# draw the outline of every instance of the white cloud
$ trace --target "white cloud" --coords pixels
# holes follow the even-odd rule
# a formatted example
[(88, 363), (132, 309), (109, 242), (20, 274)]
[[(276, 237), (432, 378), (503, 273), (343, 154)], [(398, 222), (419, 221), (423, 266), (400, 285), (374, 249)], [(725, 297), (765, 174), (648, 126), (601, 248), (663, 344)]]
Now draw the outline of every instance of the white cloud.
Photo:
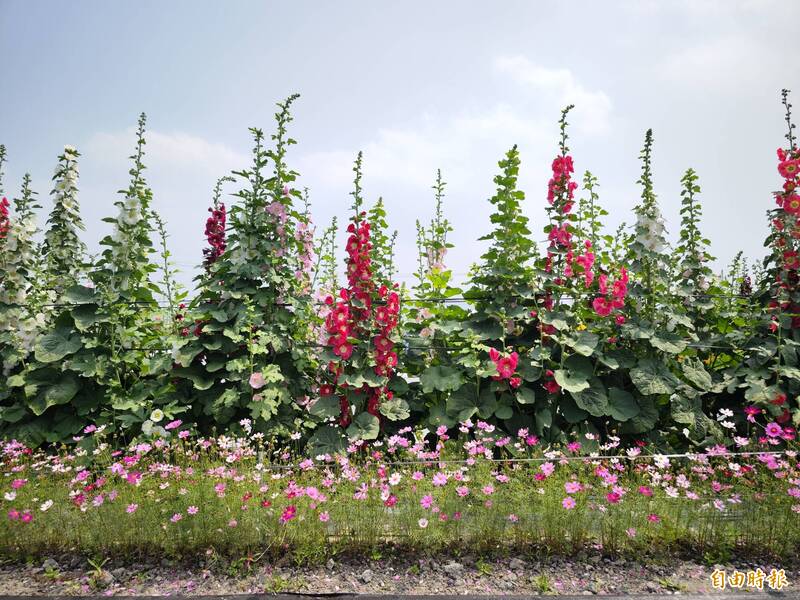
[[(211, 171), (222, 175), (234, 168), (242, 168), (250, 162), (248, 157), (223, 144), (212, 142), (197, 136), (181, 132), (166, 133), (150, 130), (146, 132), (145, 161), (149, 166), (155, 165), (159, 168), (197, 169), (206, 172)], [(87, 142), (86, 152), (93, 155), (97, 160), (109, 163), (117, 163), (131, 154), (135, 143), (135, 130), (131, 128), (118, 132), (97, 132)]]
[(713, 38), (684, 48), (664, 58), (658, 69), (660, 76), (672, 84), (691, 87), (701, 85), (705, 90), (710, 86), (717, 90), (738, 87), (744, 77), (755, 87), (769, 74), (771, 63), (766, 58), (766, 47), (747, 37), (738, 35)]
[(584, 133), (591, 134), (605, 133), (610, 129), (611, 100), (605, 92), (587, 90), (569, 69), (562, 68), (550, 69), (534, 63), (523, 55), (499, 57), (495, 62), (495, 67), (499, 72), (508, 74), (515, 81), (521, 85), (529, 87), (537, 93), (544, 93), (559, 105), (576, 104), (576, 110), (574, 114), (575, 126)]

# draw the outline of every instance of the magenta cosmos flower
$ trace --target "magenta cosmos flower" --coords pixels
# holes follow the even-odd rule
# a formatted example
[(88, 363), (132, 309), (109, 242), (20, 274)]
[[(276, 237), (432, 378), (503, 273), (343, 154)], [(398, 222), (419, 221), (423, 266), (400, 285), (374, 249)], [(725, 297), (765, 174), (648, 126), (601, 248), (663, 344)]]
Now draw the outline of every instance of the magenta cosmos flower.
[(766, 425), (765, 432), (770, 437), (776, 437), (780, 436), (783, 432), (782, 427), (778, 423), (772, 422)]

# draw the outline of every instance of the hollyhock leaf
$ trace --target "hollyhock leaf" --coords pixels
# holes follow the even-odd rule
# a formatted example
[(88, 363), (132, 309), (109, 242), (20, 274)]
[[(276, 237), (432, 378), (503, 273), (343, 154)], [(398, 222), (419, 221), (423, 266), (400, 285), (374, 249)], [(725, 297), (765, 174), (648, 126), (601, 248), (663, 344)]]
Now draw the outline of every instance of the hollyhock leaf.
[(480, 340), (492, 340), (501, 339), (503, 336), (503, 328), (498, 322), (493, 319), (486, 319), (476, 322), (471, 322), (469, 325), (469, 329), (475, 333)]
[(475, 384), (470, 383), (463, 386), (449, 396), (447, 403), (447, 413), (455, 416), (459, 422), (464, 421), (478, 414), (483, 418), (489, 418), (495, 409), (497, 404), (494, 392), (487, 388), (484, 388), (479, 395)]
[(350, 440), (355, 439), (372, 440), (378, 437), (380, 430), (380, 420), (375, 416), (366, 412), (362, 412), (355, 417), (346, 431), (347, 436)]
[(428, 423), (433, 426), (436, 427), (443, 425), (449, 428), (453, 427), (458, 423), (457, 419), (449, 415), (447, 411), (447, 403), (441, 402), (430, 407), (428, 415)]
[(574, 424), (584, 421), (589, 416), (588, 412), (579, 407), (571, 395), (564, 395), (560, 400), (558, 405), (561, 412), (567, 422)]
[(533, 382), (539, 380), (541, 377), (542, 371), (541, 367), (533, 364), (529, 358), (522, 356), (520, 359), (517, 369), (517, 374), (524, 380), (528, 382)]
[(637, 357), (630, 351), (626, 349), (611, 349), (606, 351), (599, 356), (599, 361), (615, 370), (620, 368), (625, 369), (629, 369), (635, 365), (637, 361)]
[(410, 390), (409, 385), (407, 381), (401, 376), (394, 376), (391, 380), (388, 386), (390, 390), (396, 394), (405, 394)]
[(15, 423), (20, 421), (27, 413), (26, 407), (21, 402), (13, 406), (5, 407), (0, 407), (0, 419), (9, 423)]
[(322, 396), (313, 403), (309, 409), (310, 414), (322, 418), (336, 417), (340, 415), (341, 411), (340, 401), (338, 397), (334, 396)]
[(541, 432), (545, 428), (550, 428), (552, 425), (552, 413), (550, 409), (546, 407), (536, 411), (535, 415), (537, 430)]
[(212, 376), (207, 374), (204, 368), (200, 365), (192, 365), (186, 368), (178, 368), (174, 369), (174, 373), (179, 376), (191, 380), (195, 389), (200, 390), (207, 390), (213, 386), (215, 382), (215, 378)]
[(547, 312), (549, 311), (541, 312), (540, 310), (539, 317), (542, 323), (551, 325), (559, 330), (567, 329), (569, 326), (566, 315), (560, 312)]
[(774, 368), (775, 372), (780, 374), (780, 376), (789, 379), (800, 380), (800, 369), (794, 367), (782, 365)]
[(518, 403), (523, 404), (534, 404), (536, 400), (536, 396), (535, 391), (527, 387), (523, 386), (516, 390), (516, 399)]
[(670, 354), (676, 354), (683, 351), (688, 343), (675, 333), (661, 332), (650, 338), (650, 344), (657, 349)]
[(23, 387), (25, 384), (25, 378), (22, 374), (18, 374), (9, 377), (6, 380), (6, 385), (11, 388), (12, 387)]
[(95, 289), (80, 285), (74, 285), (66, 290), (63, 297), (65, 301), (71, 304), (99, 304), (98, 292)]
[(687, 425), (689, 428), (693, 438), (699, 440), (705, 437), (707, 430), (708, 417), (702, 412), (702, 401), (696, 397), (691, 399), (675, 394), (670, 399), (671, 416), (676, 423)]
[(451, 367), (445, 366), (433, 366), (426, 369), (420, 376), (420, 380), (424, 393), (430, 393), (435, 390), (440, 391), (456, 391), (462, 386), (463, 380), (460, 371)]
[(326, 454), (334, 455), (343, 451), (347, 445), (347, 439), (343, 434), (341, 428), (325, 425), (316, 430), (309, 440), (309, 444), (311, 456)]
[(175, 361), (183, 367), (189, 367), (196, 356), (204, 351), (204, 347), (198, 344), (190, 343), (175, 349), (174, 356)]
[(630, 372), (631, 379), (639, 391), (644, 395), (671, 394), (674, 390), (676, 385), (679, 383), (677, 379), (662, 362), (652, 358), (645, 358), (640, 360), (636, 367), (632, 368)]
[(591, 356), (596, 348), (599, 341), (599, 336), (593, 333), (586, 331), (582, 331), (576, 336), (568, 340), (566, 344), (579, 354), (585, 356)]
[(70, 312), (76, 327), (79, 331), (85, 331), (95, 324), (106, 320), (104, 315), (98, 313), (98, 309), (96, 305), (90, 304), (86, 304), (73, 308)]
[(622, 327), (622, 331), (625, 337), (631, 339), (647, 339), (653, 336), (655, 332), (653, 328), (646, 322), (639, 323), (635, 322), (627, 322)]
[(564, 368), (556, 370), (554, 373), (555, 380), (563, 389), (569, 392), (579, 392), (590, 387), (589, 379), (592, 375), (593, 369), (591, 362), (583, 356), (573, 355), (568, 358), (564, 363)]
[(658, 421), (659, 416), (659, 412), (652, 398), (648, 397), (638, 397), (637, 402), (640, 408), (640, 412), (635, 416), (624, 422), (620, 426), (620, 433), (627, 434), (635, 434), (648, 432), (652, 430)]
[(609, 404), (610, 414), (615, 420), (623, 422), (628, 420), (638, 415), (641, 409), (634, 396), (626, 391), (615, 387), (609, 388)]
[(385, 416), (391, 421), (400, 421), (409, 418), (410, 414), (410, 409), (408, 403), (404, 400), (397, 398), (381, 402), (379, 408), (379, 412)]
[(40, 389), (38, 394), (27, 403), (36, 416), (42, 415), (49, 407), (70, 402), (80, 389), (80, 387), (77, 377), (71, 373), (64, 373), (56, 382), (43, 389)]
[(592, 377), (589, 381), (589, 387), (581, 391), (571, 393), (578, 407), (597, 417), (607, 415), (609, 410), (608, 401), (608, 396), (605, 387), (600, 379), (596, 377)]
[(80, 337), (71, 333), (71, 331), (66, 329), (56, 329), (55, 331), (42, 337), (37, 344), (35, 348), (35, 359), (43, 363), (56, 362), (77, 351), (82, 347), (82, 342)]
[(683, 362), (681, 366), (683, 374), (689, 382), (702, 391), (709, 391), (713, 386), (713, 381), (711, 375), (707, 372), (702, 363), (699, 359), (686, 358)]

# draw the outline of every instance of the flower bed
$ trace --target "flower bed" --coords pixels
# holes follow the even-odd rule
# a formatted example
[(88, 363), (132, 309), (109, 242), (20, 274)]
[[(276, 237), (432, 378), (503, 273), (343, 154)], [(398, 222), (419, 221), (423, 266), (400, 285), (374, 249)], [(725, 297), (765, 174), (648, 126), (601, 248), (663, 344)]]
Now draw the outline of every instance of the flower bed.
[(0, 521), (0, 547), (9, 555), (71, 551), (90, 555), (163, 554), (174, 556), (207, 553), (235, 556), (254, 551), (316, 560), (339, 552), (365, 551), (390, 543), (412, 548), (441, 549), (466, 546), (473, 549), (536, 548), (567, 554), (590, 546), (608, 553), (695, 548), (712, 556), (744, 551), (791, 557), (800, 541), (800, 467), (794, 448), (776, 452), (755, 439), (735, 454), (720, 446), (683, 458), (652, 455), (646, 444), (623, 451), (613, 437), (596, 456), (583, 456), (578, 441), (567, 448), (545, 448), (524, 430), (515, 438), (499, 436), (490, 424), (463, 422), (458, 439), (450, 439), (445, 431), (423, 437), (423, 432), (403, 431), (383, 442), (355, 442), (341, 454), (302, 458), (290, 447), (272, 445), (259, 434), (238, 438), (176, 435), (116, 450), (99, 428), (78, 441), (77, 447), (50, 454), (7, 441), (2, 448), (3, 517)]

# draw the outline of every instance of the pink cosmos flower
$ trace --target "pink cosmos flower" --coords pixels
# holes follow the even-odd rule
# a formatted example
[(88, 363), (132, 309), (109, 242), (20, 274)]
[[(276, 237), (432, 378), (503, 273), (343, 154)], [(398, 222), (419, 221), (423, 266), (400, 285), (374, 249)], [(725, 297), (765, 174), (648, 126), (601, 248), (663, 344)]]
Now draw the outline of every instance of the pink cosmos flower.
[(636, 536), (637, 532), (635, 528), (630, 528), (626, 530), (626, 535), (627, 533), (628, 537), (633, 538)]
[(446, 485), (448, 478), (446, 474), (439, 472), (433, 475), (432, 481), (433, 485), (439, 487)]
[(639, 493), (647, 497), (651, 497), (653, 494), (652, 489), (646, 486), (640, 486), (638, 492), (639, 490)]
[(182, 420), (174, 420), (167, 424), (164, 428), (166, 430), (170, 430), (178, 428), (182, 424)]
[(19, 519), (20, 518), (20, 514), (16, 509), (13, 509), (9, 510), (8, 515), (9, 520), (15, 521)]
[(580, 492), (583, 488), (582, 484), (578, 482), (574, 481), (569, 481), (565, 483), (565, 489), (567, 494), (574, 494)]
[(330, 521), (330, 516), (328, 512), (321, 512), (318, 517), (320, 522), (326, 523)]
[(284, 510), (280, 518), (280, 523), (285, 524), (289, 521), (295, 518), (297, 510), (295, 505), (288, 505)]
[(576, 506), (576, 502), (572, 497), (568, 496), (562, 500), (562, 505), (564, 509), (569, 510), (573, 509)]
[(170, 520), (172, 523), (176, 523), (181, 520), (182, 520), (183, 517), (181, 513), (174, 513)]
[(420, 501), (420, 504), (423, 508), (428, 509), (431, 507), (434, 501), (433, 497), (430, 495), (424, 495)]
[(456, 492), (459, 497), (464, 497), (468, 495), (469, 493), (469, 488), (466, 486), (460, 486), (456, 488)]
[(555, 469), (555, 465), (551, 462), (544, 462), (540, 467), (541, 472), (547, 477), (551, 475), (554, 471)]
[(423, 518), (422, 518), (418, 520), (418, 524), (420, 528), (427, 528), (427, 527), (429, 523), (427, 519)]
[(126, 511), (128, 514), (132, 514), (136, 512), (138, 509), (138, 504), (133, 503), (131, 504), (130, 504), (126, 507)]
[(618, 503), (621, 499), (621, 495), (615, 492), (611, 492), (606, 495), (606, 497), (608, 502), (612, 504), (614, 504)]
[(31, 511), (25, 510), (27, 511), (24, 511), (20, 518), (21, 522), (26, 524), (31, 522), (33, 519), (33, 515)]
[(187, 513), (191, 515), (193, 515), (197, 514), (199, 509), (195, 506), (189, 506), (187, 509)]
[(765, 431), (768, 437), (779, 437), (783, 432), (782, 427), (778, 423), (772, 422), (766, 425)]
[(415, 481), (420, 481), (420, 480), (424, 479), (424, 475), (422, 472), (418, 471), (414, 471), (411, 476), (411, 478)]
[(661, 521), (660, 517), (656, 514), (649, 514), (647, 518), (649, 522), (657, 523)]

